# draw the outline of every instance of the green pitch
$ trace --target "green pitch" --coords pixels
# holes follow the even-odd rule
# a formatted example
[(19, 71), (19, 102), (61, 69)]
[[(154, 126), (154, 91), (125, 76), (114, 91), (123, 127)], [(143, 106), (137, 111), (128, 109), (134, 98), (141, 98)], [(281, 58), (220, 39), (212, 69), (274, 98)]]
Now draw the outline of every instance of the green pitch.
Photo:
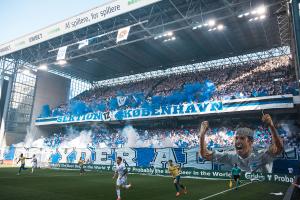
[[(88, 172), (83, 176), (79, 176), (79, 171), (51, 170), (41, 169), (36, 171), (34, 175), (29, 174), (31, 169), (24, 172), (18, 177), (16, 168), (0, 168), (0, 200), (32, 200), (34, 199), (43, 200), (105, 200), (116, 199), (115, 192), (115, 182), (112, 178), (113, 173), (101, 172)], [(128, 182), (132, 183), (133, 187), (129, 190), (121, 190), (122, 200), (169, 200), (173, 199), (188, 200), (198, 200), (221, 192), (228, 189), (229, 181), (214, 180), (182, 179), (182, 183), (187, 186), (188, 194), (175, 198), (175, 189), (173, 184), (173, 180), (169, 177), (159, 177), (139, 175), (129, 175)], [(255, 200), (259, 199), (270, 200), (282, 199), (284, 196), (279, 196), (269, 195), (273, 192), (281, 192), (285, 193), (289, 185), (277, 183), (260, 183), (251, 183), (240, 188), (236, 191), (230, 191), (208, 198), (210, 200), (236, 200)]]

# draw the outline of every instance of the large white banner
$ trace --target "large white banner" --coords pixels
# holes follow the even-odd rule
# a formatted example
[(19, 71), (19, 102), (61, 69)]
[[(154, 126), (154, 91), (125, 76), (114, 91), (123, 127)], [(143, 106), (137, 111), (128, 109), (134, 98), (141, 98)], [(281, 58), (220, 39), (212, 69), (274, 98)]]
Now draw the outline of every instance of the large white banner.
[(132, 11), (151, 4), (161, 1), (162, 0), (115, 0), (103, 5), (87, 11), (79, 15), (70, 18), (53, 25), (51, 25), (45, 28), (40, 30), (0, 45), (0, 56), (6, 55), (13, 52), (26, 48), (45, 41), (79, 29), (122, 14)]
[[(170, 105), (158, 107), (138, 108), (129, 109), (112, 111), (108, 112), (99, 112), (89, 113), (82, 115), (67, 115), (45, 118), (39, 118), (35, 121), (35, 125), (63, 124), (72, 123), (77, 123), (90, 121), (112, 121), (131, 120), (150, 119), (154, 119), (170, 117), (175, 117), (197, 115), (216, 113), (222, 113), (239, 112), (270, 109), (289, 108), (294, 108), (294, 101), (292, 95), (277, 95), (279, 96), (262, 97), (241, 99), (224, 101), (215, 101), (198, 103), (194, 102), (177, 105)], [(125, 100), (118, 102), (119, 106)]]

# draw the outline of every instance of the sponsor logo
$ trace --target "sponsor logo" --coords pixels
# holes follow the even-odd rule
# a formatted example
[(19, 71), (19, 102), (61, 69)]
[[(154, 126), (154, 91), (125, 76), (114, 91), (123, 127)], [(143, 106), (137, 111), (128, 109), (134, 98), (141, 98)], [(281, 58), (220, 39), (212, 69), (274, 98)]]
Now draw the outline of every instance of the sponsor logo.
[(261, 174), (253, 174), (249, 172), (246, 172), (245, 174), (245, 178), (249, 180), (253, 180), (264, 181), (265, 180), (265, 176)]
[(58, 27), (56, 28), (51, 30), (46, 34), (50, 35), (60, 31), (60, 28)]
[(29, 38), (29, 42), (33, 42), (37, 40), (42, 39), (42, 34), (38, 34), (38, 35), (33, 36)]
[(131, 5), (141, 1), (143, 0), (128, 0), (128, 5)]
[(22, 42), (18, 42), (15, 46), (20, 46), (25, 44), (25, 41), (20, 41)]
[(12, 50), (11, 49), (10, 45), (9, 45), (7, 46), (6, 46), (2, 48), (0, 48), (0, 52), (4, 52)]

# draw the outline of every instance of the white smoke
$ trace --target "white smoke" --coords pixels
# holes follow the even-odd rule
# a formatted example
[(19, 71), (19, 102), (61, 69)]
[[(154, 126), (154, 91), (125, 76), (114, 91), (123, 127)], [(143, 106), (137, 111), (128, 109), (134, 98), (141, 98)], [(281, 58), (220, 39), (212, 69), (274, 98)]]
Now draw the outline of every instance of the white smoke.
[(42, 137), (36, 140), (31, 143), (31, 147), (42, 148), (44, 147), (44, 138)]
[(25, 143), (23, 142), (19, 142), (21, 143), (13, 144), (14, 147), (25, 147)]
[(26, 134), (24, 142), (24, 147), (30, 148), (28, 147), (33, 147), (33, 145), (34, 141), (36, 145), (35, 139), (36, 140), (38, 138), (39, 138), (37, 131), (32, 129), (28, 126), (26, 129), (27, 134)]
[(61, 145), (59, 146), (62, 148), (74, 148), (72, 147), (81, 148), (86, 148), (92, 141), (91, 134), (92, 136), (92, 131), (82, 131), (78, 134), (80, 135), (72, 133), (65, 136), (63, 141)]
[[(138, 148), (147, 147), (161, 148), (162, 147), (173, 147), (173, 143), (170, 137), (163, 138), (158, 135), (153, 135), (149, 137), (148, 132), (146, 130), (142, 137), (132, 126), (128, 125), (123, 128), (121, 132), (121, 136), (125, 138), (125, 142), (124, 147)], [(85, 148), (92, 145), (92, 134), (93, 134), (91, 130), (87, 131), (83, 131), (79, 132), (73, 127), (69, 127), (65, 135), (59, 134), (52, 135), (47, 139), (50, 139), (50, 143), (53, 143), (54, 147), (55, 140), (59, 139), (62, 143), (58, 146), (61, 148)], [(28, 130), (26, 136), (25, 141), (13, 145), (16, 147), (24, 147), (28, 148), (33, 147), (38, 148), (42, 148), (46, 149), (51, 148), (44, 143), (45, 139), (44, 137), (40, 137), (39, 139), (33, 140), (36, 136), (33, 132)], [(108, 148), (107, 144), (103, 141), (97, 145), (97, 148)], [(108, 141), (111, 137), (106, 138)], [(101, 127), (104, 129), (106, 127)]]
[(148, 137), (148, 132), (146, 131), (144, 135), (144, 137), (141, 137), (137, 131), (130, 125), (124, 127), (121, 133), (121, 135), (127, 139), (127, 140), (124, 146), (126, 147), (137, 148), (149, 147), (158, 148), (169, 147), (173, 147), (173, 143), (170, 137), (163, 138), (157, 135), (153, 135), (150, 140)]
[(127, 138), (127, 143), (126, 141), (125, 147), (137, 147), (137, 144), (139, 140), (139, 135), (137, 131), (131, 126), (125, 126), (121, 133), (123, 137)]
[(127, 140), (124, 146), (126, 147), (137, 148), (148, 147), (153, 146), (158, 147), (159, 140), (155, 140), (155, 139), (150, 140), (140, 137), (139, 133), (130, 125), (124, 127), (121, 133), (121, 135), (127, 139)]
[(24, 141), (13, 145), (15, 147), (25, 147), (27, 148), (34, 147), (33, 144), (33, 143), (37, 144), (38, 143), (33, 140), (36, 138), (36, 132), (32, 131), (29, 126), (26, 129), (26, 135)]
[[(100, 148), (106, 148), (110, 147), (110, 144), (114, 143), (114, 137), (122, 136), (125, 143), (124, 147), (138, 148), (147, 147), (159, 148), (172, 147), (177, 147), (177, 143), (176, 145), (175, 142), (181, 139), (185, 140), (186, 138), (179, 134), (175, 134), (170, 135), (168, 132), (164, 133), (160, 130), (156, 131), (151, 131), (143, 130), (143, 133), (140, 135), (138, 131), (129, 125), (120, 130), (114, 132), (113, 129), (109, 129), (105, 126), (99, 127), (95, 125), (94, 129), (95, 128), (101, 131), (97, 146), (93, 147)], [(58, 147), (63, 148), (86, 148), (92, 145), (92, 129), (88, 131), (82, 131), (80, 132), (76, 130), (76, 127), (70, 127), (65, 134), (58, 134), (50, 135), (50, 137), (45, 138), (41, 137), (38, 139), (34, 140), (37, 136), (34, 132), (27, 129), (27, 133), (26, 137), (24, 141), (12, 146), (19, 147), (23, 147), (28, 148), (33, 147), (38, 148), (51, 149), (57, 147), (58, 141), (62, 141), (61, 142)], [(300, 137), (299, 135), (300, 131), (298, 125), (296, 125), (294, 120), (281, 120), (279, 123), (280, 127), (287, 133), (284, 137), (285, 144), (291, 145), (292, 146), (299, 143)], [(221, 138), (230, 140), (230, 138), (226, 133), (226, 129), (220, 129), (218, 134)], [(217, 135), (210, 133), (206, 139), (208, 143), (210, 139), (215, 140)], [(118, 145), (118, 147), (123, 147), (122, 145)], [(47, 146), (51, 144), (51, 147)], [(94, 134), (98, 133), (96, 131)]]
[[(56, 136), (51, 135), (49, 138), (52, 139), (61, 137), (63, 137), (59, 139), (63, 141), (62, 142), (59, 146), (59, 147), (64, 148), (74, 148), (72, 147), (81, 148), (85, 148), (92, 143), (92, 131), (85, 131), (77, 132), (75, 128), (71, 127), (70, 127), (65, 135), (57, 134), (55, 134)], [(35, 140), (34, 139), (36, 136), (36, 134), (28, 129), (27, 130), (27, 134), (24, 141), (13, 145), (15, 147), (23, 147), (28, 148), (32, 147), (37, 148), (46, 148), (44, 149), (50, 148), (44, 143), (45, 139), (43, 136)]]
[(165, 147), (173, 147), (173, 143), (170, 137), (166, 137), (162, 142), (162, 146)]

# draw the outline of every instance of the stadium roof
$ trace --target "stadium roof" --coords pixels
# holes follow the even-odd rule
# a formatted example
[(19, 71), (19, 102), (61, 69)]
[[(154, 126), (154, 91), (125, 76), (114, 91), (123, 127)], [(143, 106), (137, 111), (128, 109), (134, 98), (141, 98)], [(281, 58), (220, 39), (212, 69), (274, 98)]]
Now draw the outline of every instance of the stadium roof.
[[(275, 0), (267, 0), (263, 2), (268, 11), (262, 15), (258, 15), (255, 10), (262, 5), (262, 0), (164, 0), (155, 3), (74, 31), (27, 48), (9, 54), (2, 57), (10, 59), (21, 60), (36, 65), (47, 64), (50, 69), (59, 71), (66, 74), (93, 82), (123, 76), (168, 68), (176, 66), (238, 55), (265, 50), (285, 45), (282, 41), (280, 24), (278, 20), (287, 15), (286, 11), (282, 9), (282, 2)], [(62, 67), (56, 60), (58, 48), (68, 45), (66, 56), (67, 63)], [(116, 43), (118, 29), (128, 26), (132, 26), (127, 40)], [(89, 45), (79, 49), (78, 42), (89, 38)], [(162, 33), (173, 32), (172, 36), (158, 38)], [(224, 25), (219, 27), (222, 31), (218, 30), (217, 25)], [(164, 42), (167, 38), (171, 39)]]

